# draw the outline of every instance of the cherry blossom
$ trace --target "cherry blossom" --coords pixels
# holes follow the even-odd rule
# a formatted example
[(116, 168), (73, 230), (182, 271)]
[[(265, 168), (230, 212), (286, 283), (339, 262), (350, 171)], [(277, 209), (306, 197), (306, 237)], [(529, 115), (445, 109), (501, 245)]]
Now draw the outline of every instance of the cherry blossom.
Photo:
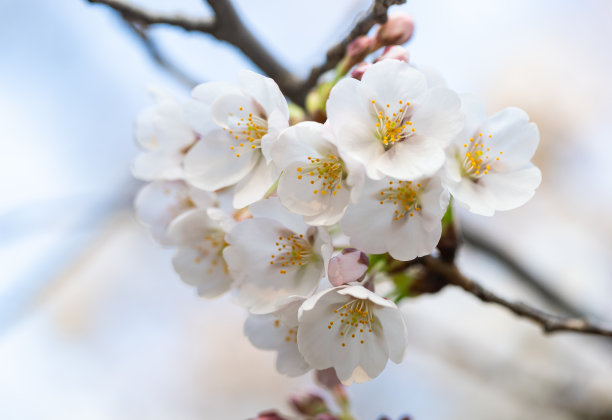
[(331, 256), (332, 249), (329, 235), (324, 228), (308, 226), (299, 215), (288, 212), (280, 203), (277, 198), (270, 198), (254, 204), (249, 207), (254, 217), (238, 223), (225, 237), (229, 245), (223, 253), (232, 275), (238, 282), (238, 301), (253, 313), (268, 313), (274, 311), (279, 301), (292, 295), (307, 296), (314, 292), (321, 278), (325, 275), (327, 262)]
[(244, 333), (255, 347), (265, 350), (274, 350), (278, 352), (276, 363), (277, 370), (281, 373), (290, 376), (299, 376), (312, 369), (299, 352), (297, 344), (298, 322), (298, 309), (305, 299), (301, 297), (291, 296), (281, 303), (279, 309), (272, 313), (261, 315), (251, 314), (247, 319), (244, 326)]
[(495, 211), (513, 209), (526, 203), (534, 194), (541, 181), (541, 171), (530, 162), (539, 142), (539, 134), (537, 126), (529, 121), (529, 117), (523, 110), (516, 108), (507, 108), (487, 118), (483, 104), (472, 97), (466, 96), (463, 100), (463, 109), (466, 115), (466, 125), (461, 134), (457, 136), (448, 151), (448, 157), (446, 167), (446, 182), (453, 197), (472, 212), (481, 215), (493, 215)]
[(278, 183), (277, 192), (281, 203), (292, 212), (303, 215), (306, 222), (313, 225), (333, 225), (342, 217), (352, 197), (353, 201), (358, 197), (364, 179), (364, 172), (361, 165), (349, 159), (344, 160), (332, 140), (330, 131), (323, 125), (313, 122), (304, 122), (291, 127), (283, 131), (273, 152), (273, 158), (278, 167), (283, 170)]
[(315, 369), (334, 368), (340, 380), (347, 385), (353, 382), (364, 382), (379, 375), (386, 365), (389, 358), (397, 364), (402, 361), (406, 345), (406, 333), (405, 326), (401, 313), (395, 304), (379, 296), (360, 285), (352, 285), (327, 289), (306, 300), (302, 305), (299, 312), (299, 327), (297, 335), (298, 347), (305, 360)]
[(214, 193), (199, 190), (184, 182), (185, 181), (155, 181), (144, 186), (138, 193), (135, 199), (134, 205), (139, 221), (149, 227), (154, 238), (162, 244), (167, 245), (173, 244), (167, 234), (167, 228), (171, 221), (186, 211), (195, 208), (205, 209), (213, 205), (216, 201), (216, 197)]
[(433, 175), (443, 164), (445, 159), (444, 149), (460, 131), (463, 123), (460, 111), (460, 100), (453, 91), (442, 87), (428, 88), (426, 76), (405, 62), (395, 60), (384, 60), (372, 65), (364, 74), (361, 81), (351, 78), (342, 79), (331, 91), (327, 106), (328, 122), (338, 141), (339, 149), (365, 165), (369, 177), (379, 179), (387, 175), (398, 179), (407, 180)]
[(278, 177), (279, 171), (271, 160), (270, 151), (280, 132), (288, 126), (289, 111), (286, 101), (275, 82), (271, 79), (249, 71), (241, 71), (237, 85), (222, 83), (203, 84), (193, 90), (194, 99), (185, 105), (185, 112), (193, 127), (202, 138), (188, 153), (185, 159), (185, 170), (188, 178), (196, 187), (211, 191), (234, 185), (234, 207), (241, 208), (262, 198)]
[(394, 258), (401, 260), (409, 260), (431, 253), (435, 248), (441, 236), (441, 221), (449, 201), (449, 194), (443, 187), (440, 176), (414, 181), (405, 181), (386, 178), (378, 181), (367, 180), (361, 199), (354, 205), (350, 206), (340, 224), (342, 231), (350, 237), (351, 244), (367, 253), (379, 254), (387, 252)]
[(135, 135), (137, 143), (144, 150), (136, 158), (132, 170), (135, 177), (143, 180), (150, 181), (161, 179), (172, 180), (184, 178), (183, 165), (183, 159), (186, 151), (196, 140), (196, 135), (187, 122), (183, 113), (182, 105), (169, 94), (158, 89), (151, 89), (156, 104), (144, 110), (138, 116), (135, 129)]
[(222, 254), (226, 245), (225, 234), (234, 224), (233, 220), (219, 209), (210, 208), (208, 209), (193, 209), (184, 213), (172, 221), (168, 229), (168, 234), (172, 241), (178, 248), (173, 260), (173, 265), (176, 271), (184, 282), (196, 287), (199, 295), (205, 297), (215, 297), (228, 291), (234, 283)]

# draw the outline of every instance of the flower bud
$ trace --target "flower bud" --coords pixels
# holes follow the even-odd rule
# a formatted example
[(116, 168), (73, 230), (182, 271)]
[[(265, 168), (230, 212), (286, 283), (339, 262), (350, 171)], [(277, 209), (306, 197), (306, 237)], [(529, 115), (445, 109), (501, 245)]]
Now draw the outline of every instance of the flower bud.
[(290, 402), (297, 412), (309, 416), (316, 416), (317, 414), (328, 413), (329, 411), (327, 405), (323, 399), (319, 396), (311, 393), (306, 394), (290, 396)]
[(377, 47), (392, 45), (401, 45), (408, 41), (412, 36), (414, 29), (414, 23), (412, 17), (405, 15), (396, 15), (394, 16), (390, 16), (386, 23), (381, 25), (376, 35), (376, 43)]
[(342, 384), (338, 378), (335, 369), (332, 367), (329, 368), (315, 371), (315, 376), (317, 383), (328, 390), (332, 390), (338, 387), (343, 388)]
[(288, 420), (287, 418), (280, 415), (275, 411), (268, 411), (260, 413), (259, 413), (257, 417), (253, 420)]
[(375, 60), (374, 63), (384, 60), (388, 59), (392, 59), (407, 62), (409, 62), (409, 53), (404, 47), (396, 45), (392, 45), (394, 46), (389, 46), (384, 49), (382, 55)]
[(364, 60), (367, 56), (369, 54), (377, 49), (375, 45), (376, 43), (375, 39), (367, 36), (360, 36), (351, 42), (346, 49), (346, 55), (338, 67), (338, 72), (345, 75), (354, 65)]
[(369, 264), (369, 260), (366, 254), (354, 248), (346, 248), (338, 255), (330, 259), (328, 267), (328, 279), (333, 286), (339, 286), (351, 282), (361, 280), (367, 271)]
[(360, 80), (365, 72), (372, 64), (367, 62), (362, 62), (358, 64), (357, 64), (351, 73), (351, 77)]

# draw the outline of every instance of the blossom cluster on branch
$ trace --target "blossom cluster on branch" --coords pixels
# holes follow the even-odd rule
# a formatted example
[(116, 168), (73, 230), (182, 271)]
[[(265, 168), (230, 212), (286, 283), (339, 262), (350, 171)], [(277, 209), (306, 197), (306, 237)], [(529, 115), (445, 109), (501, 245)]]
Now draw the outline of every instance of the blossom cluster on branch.
[[(481, 102), (468, 95), (459, 95), (444, 85), (439, 76), (409, 64), (407, 51), (397, 45), (410, 39), (412, 20), (399, 16), (381, 27), (376, 37), (360, 37), (347, 47), (347, 54), (332, 74), (332, 80), (321, 83), (307, 98), (307, 113), (290, 106), (274, 80), (250, 71), (241, 71), (237, 83), (209, 82), (194, 87), (191, 99), (181, 102), (162, 92), (155, 91), (155, 105), (141, 113), (137, 121), (136, 138), (143, 150), (134, 163), (134, 176), (149, 182), (135, 199), (138, 216), (160, 243), (175, 247), (174, 269), (185, 282), (196, 287), (201, 296), (211, 298), (232, 291), (238, 303), (250, 312), (244, 332), (255, 347), (278, 351), (277, 371), (294, 377), (310, 370), (334, 369), (342, 383), (363, 382), (379, 375), (389, 361), (401, 362), (407, 343), (406, 327), (396, 303), (378, 292), (393, 270), (393, 262), (409, 261), (434, 253), (443, 233), (450, 200), (481, 216), (515, 208), (530, 200), (541, 179), (540, 171), (530, 162), (539, 141), (538, 129), (519, 108), (508, 108), (488, 117)], [(384, 52), (371, 63), (362, 60), (385, 45)]]

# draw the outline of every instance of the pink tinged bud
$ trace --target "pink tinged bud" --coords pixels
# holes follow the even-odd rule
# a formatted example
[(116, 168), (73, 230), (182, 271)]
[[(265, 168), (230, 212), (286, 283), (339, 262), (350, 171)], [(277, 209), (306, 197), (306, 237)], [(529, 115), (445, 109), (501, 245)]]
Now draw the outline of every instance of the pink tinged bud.
[(345, 74), (356, 64), (362, 61), (371, 53), (377, 49), (375, 39), (367, 36), (360, 36), (351, 42), (347, 47), (345, 56), (338, 68), (338, 69), (341, 74)]
[(351, 73), (351, 77), (360, 80), (365, 72), (372, 64), (367, 62), (362, 62), (358, 64), (357, 64)]
[(367, 271), (369, 264), (369, 260), (366, 254), (354, 248), (346, 248), (338, 255), (334, 257), (329, 261), (328, 270), (328, 276), (330, 283), (334, 286), (339, 286), (351, 282), (361, 280)]
[(397, 45), (403, 44), (411, 38), (414, 30), (414, 22), (411, 16), (405, 15), (396, 15), (390, 17), (379, 29), (376, 35), (376, 41), (378, 46)]
[(335, 369), (332, 367), (329, 368), (315, 371), (315, 376), (317, 383), (328, 390), (332, 390), (338, 387), (343, 388), (342, 384), (338, 378)]
[(374, 61), (377, 62), (388, 59), (392, 59), (407, 62), (409, 62), (409, 55), (408, 51), (404, 48), (400, 46), (395, 45), (393, 46), (389, 46), (384, 49), (382, 55)]
[(288, 420), (287, 418), (280, 415), (275, 411), (266, 411), (266, 412), (259, 413), (255, 420)]

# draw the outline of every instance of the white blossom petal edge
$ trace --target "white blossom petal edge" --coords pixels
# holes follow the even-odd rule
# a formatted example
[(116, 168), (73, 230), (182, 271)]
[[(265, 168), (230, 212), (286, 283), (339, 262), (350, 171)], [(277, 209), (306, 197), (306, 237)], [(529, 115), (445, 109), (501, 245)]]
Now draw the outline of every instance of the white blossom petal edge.
[(305, 360), (314, 368), (319, 370), (333, 367), (341, 381), (348, 386), (353, 382), (361, 383), (378, 376), (386, 365), (388, 359), (400, 364), (406, 347), (406, 328), (400, 311), (394, 303), (379, 296), (360, 285), (352, 285), (328, 289), (306, 300), (302, 305), (299, 312), (298, 347)]
[(251, 314), (247, 319), (244, 326), (244, 333), (255, 347), (265, 350), (274, 350), (278, 352), (276, 363), (277, 370), (281, 373), (290, 376), (299, 376), (310, 370), (311, 368), (300, 353), (297, 344), (298, 322), (298, 310), (305, 298), (293, 296), (283, 302), (277, 311), (269, 314), (261, 315)]
[(470, 96), (464, 96), (462, 100), (462, 107), (466, 115), (466, 127), (447, 150), (448, 157), (446, 167), (446, 182), (451, 193), (458, 203), (466, 207), (473, 213), (490, 216), (496, 211), (510, 210), (525, 204), (534, 194), (541, 181), (541, 171), (530, 162), (539, 142), (539, 130), (522, 109), (509, 107), (487, 118), (483, 105)]

